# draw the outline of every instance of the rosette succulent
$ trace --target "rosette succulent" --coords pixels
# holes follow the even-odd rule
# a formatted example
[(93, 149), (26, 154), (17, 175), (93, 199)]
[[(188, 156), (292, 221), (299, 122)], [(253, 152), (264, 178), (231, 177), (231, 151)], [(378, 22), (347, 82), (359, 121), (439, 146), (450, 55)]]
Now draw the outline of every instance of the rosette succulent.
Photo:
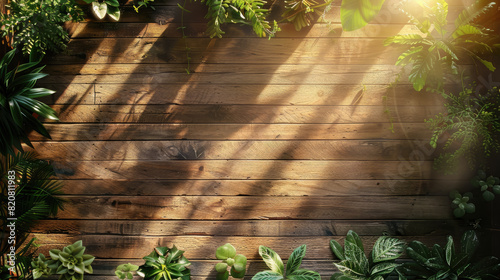
[(146, 262), (145, 264), (140, 266), (137, 273), (146, 280), (172, 280), (174, 279), (189, 280), (191, 275), (190, 270), (186, 267), (191, 264), (187, 258), (183, 256), (184, 251), (178, 250), (174, 245), (171, 249), (167, 247), (156, 247), (151, 254), (143, 258)]
[(84, 253), (86, 248), (82, 245), (82, 241), (80, 240), (71, 245), (64, 247), (62, 251), (57, 249), (53, 249), (49, 251), (50, 259), (46, 258), (43, 254), (39, 254), (38, 258), (32, 262), (33, 272), (33, 278), (35, 279), (48, 276), (55, 274), (60, 274), (59, 280), (83, 280), (84, 273), (94, 273), (91, 264), (95, 258), (95, 257)]
[(33, 275), (34, 279), (36, 279), (42, 277), (48, 277), (48, 276), (53, 274), (55, 271), (52, 269), (48, 267), (48, 261), (44, 255), (43, 254), (39, 254), (38, 258), (35, 258), (31, 263), (31, 264), (33, 271)]
[(55, 269), (55, 273), (61, 275), (58, 280), (83, 280), (84, 273), (93, 273), (93, 268), (92, 270), (91, 264), (95, 258), (92, 256), (84, 253), (86, 248), (82, 245), (82, 241), (80, 240), (73, 244), (65, 247), (61, 250), (55, 249), (49, 251), (51, 259), (48, 263), (48, 268)]
[[(236, 254), (236, 249), (229, 242), (217, 248), (216, 253), (216, 258), (223, 261), (215, 265), (215, 268), (217, 272), (216, 280), (227, 280), (230, 274), (234, 278), (242, 278), (245, 276), (247, 259), (244, 255)], [(229, 273), (228, 268), (231, 268)]]

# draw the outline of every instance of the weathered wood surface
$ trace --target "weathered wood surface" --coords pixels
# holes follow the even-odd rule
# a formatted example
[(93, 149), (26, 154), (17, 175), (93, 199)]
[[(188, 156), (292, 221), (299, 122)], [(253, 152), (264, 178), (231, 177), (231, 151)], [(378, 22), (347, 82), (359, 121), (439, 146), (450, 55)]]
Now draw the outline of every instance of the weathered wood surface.
[[(119, 264), (129, 262), (141, 264), (141, 258), (155, 247), (176, 244), (192, 261), (193, 280), (216, 279), (213, 270), (215, 248), (229, 241), (250, 259), (247, 278), (265, 268), (257, 253), (259, 244), (269, 246), (286, 259), (293, 249), (302, 244), (309, 246), (303, 267), (319, 271), (325, 280), (335, 272), (328, 243), (330, 239), (342, 241), (349, 230), (355, 230), (363, 238), (367, 252), (382, 233), (398, 236), (407, 241), (418, 239), (429, 245), (446, 241), (446, 235), (462, 232), (464, 222), (453, 220), (448, 196), (449, 190), (467, 187), (459, 177), (440, 177), (431, 167), (436, 152), (428, 143), (432, 134), (424, 120), (442, 111), (442, 98), (435, 94), (414, 91), (405, 77), (396, 85), (390, 86), (402, 69), (394, 65), (402, 49), (382, 46), (386, 36), (418, 32), (389, 0), (374, 22), (359, 31), (343, 32), (340, 28), (340, 1), (335, 1), (327, 17), (331, 24), (317, 23), (296, 33), (291, 23), (281, 23), (282, 31), (272, 40), (257, 38), (248, 27), (224, 26), (224, 39), (211, 39), (204, 35), (206, 6), (194, 1), (186, 7), (193, 12), (181, 24), (181, 11), (174, 0), (155, 0), (155, 11), (147, 8), (136, 14), (129, 0), (123, 8), (121, 22), (100, 22), (90, 19), (78, 24), (68, 24), (72, 38), (65, 53), (46, 58), (48, 76), (37, 85), (55, 90), (56, 94), (42, 99), (59, 113), (60, 122), (43, 120), (52, 137), (46, 140), (36, 133), (31, 134), (34, 146), (42, 158), (52, 162), (58, 175), (64, 182), (66, 206), (57, 218), (43, 221), (32, 231), (42, 245), (40, 253), (82, 239), (88, 253), (96, 256), (92, 280), (116, 279), (112, 270)], [(456, 16), (463, 6), (452, 0), (449, 15)], [(282, 13), (281, 4), (272, 4), (274, 18)], [(177, 28), (187, 26), (185, 40)], [(466, 62), (461, 68), (469, 70)]]

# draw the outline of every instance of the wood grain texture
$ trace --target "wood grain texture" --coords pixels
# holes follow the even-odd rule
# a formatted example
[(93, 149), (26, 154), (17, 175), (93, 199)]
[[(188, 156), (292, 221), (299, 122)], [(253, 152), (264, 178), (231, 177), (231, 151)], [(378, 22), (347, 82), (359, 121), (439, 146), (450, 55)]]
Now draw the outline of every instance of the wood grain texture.
[(345, 161), (317, 160), (177, 160), (156, 161), (145, 160), (123, 160), (121, 161), (54, 161), (52, 164), (58, 176), (63, 179), (142, 179), (146, 180), (153, 179), (213, 179), (217, 180), (226, 179), (277, 179), (286, 180), (321, 179), (370, 179), (374, 180), (389, 179), (432, 179), (432, 162), (426, 161)]
[(442, 106), (401, 106), (395, 107), (375, 106), (365, 106), (359, 105), (354, 108), (350, 106), (282, 106), (248, 105), (148, 105), (86, 105), (82, 104), (75, 106), (55, 105), (51, 107), (58, 113), (59, 121), (46, 120), (48, 122), (71, 123), (98, 123), (102, 122), (111, 123), (243, 123), (344, 123), (384, 123), (390, 121), (386, 110), (392, 110), (393, 119), (401, 123), (415, 123), (424, 122), (425, 118), (436, 115), (441, 110)]
[[(124, 140), (131, 141), (154, 140), (379, 140), (383, 139), (404, 140), (418, 140), (429, 139), (432, 134), (425, 123), (409, 123), (403, 124), (397, 123), (339, 124), (167, 124), (115, 124), (111, 123), (89, 124), (44, 124), (54, 141), (113, 141)], [(47, 141), (47, 139), (34, 132), (30, 134), (32, 141)], [(391, 129), (391, 124), (394, 128), (394, 133)]]
[(385, 233), (395, 236), (413, 235), (418, 236), (445, 235), (458, 230), (463, 223), (457, 220), (245, 220), (241, 221), (229, 220), (200, 221), (194, 220), (187, 221), (183, 220), (44, 220), (35, 227), (33, 233), (68, 234), (93, 234), (147, 236), (223, 236), (284, 237), (345, 236), (349, 230), (353, 230), (360, 235), (376, 236)]
[(210, 196), (209, 192), (204, 196), (143, 196), (139, 197), (129, 196), (89, 196), (67, 197), (68, 203), (64, 211), (58, 214), (59, 219), (126, 219), (139, 219), (204, 220), (248, 220), (271, 219), (304, 219), (308, 220), (341, 219), (432, 219), (451, 219), (450, 202), (448, 196), (407, 196), (401, 197), (387, 196), (373, 197), (369, 196), (329, 197), (277, 197), (265, 196), (264, 192), (261, 197), (253, 196), (228, 196), (224, 197)]
[[(114, 160), (178, 160), (193, 159), (216, 160), (293, 160), (353, 160), (386, 161), (408, 159), (416, 161), (430, 161), (434, 155), (434, 151), (426, 141), (388, 140), (333, 140), (283, 141), (279, 140), (269, 141), (194, 141), (178, 140), (176, 141), (91, 141), (53, 142), (41, 142), (35, 143), (35, 149), (41, 157), (58, 161), (71, 160), (91, 161)], [(418, 147), (426, 147), (428, 154), (421, 151)]]

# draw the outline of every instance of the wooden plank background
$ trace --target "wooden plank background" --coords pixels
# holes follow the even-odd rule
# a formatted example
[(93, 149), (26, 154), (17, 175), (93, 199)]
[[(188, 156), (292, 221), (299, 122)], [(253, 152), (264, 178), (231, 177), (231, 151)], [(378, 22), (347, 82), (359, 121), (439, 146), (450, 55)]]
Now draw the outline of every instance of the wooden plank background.
[[(443, 243), (446, 235), (460, 232), (462, 224), (452, 218), (447, 192), (460, 186), (459, 177), (450, 178), (437, 175), (431, 167), (435, 152), (428, 143), (431, 134), (424, 122), (442, 109), (440, 99), (429, 93), (416, 93), (404, 78), (397, 87), (387, 88), (401, 69), (394, 66), (400, 49), (383, 46), (384, 37), (416, 30), (394, 6), (397, 1), (387, 1), (381, 13), (373, 23), (358, 31), (342, 32), (339, 20), (340, 1), (335, 1), (327, 17), (333, 24), (318, 23), (297, 33), (291, 24), (281, 23), (283, 31), (270, 40), (255, 37), (248, 27), (224, 26), (226, 33), (223, 39), (209, 39), (204, 33), (206, 7), (198, 2), (188, 3), (189, 14), (185, 14), (186, 40), (180, 35), (181, 11), (173, 0), (155, 0), (155, 10), (143, 9), (138, 15), (127, 1), (120, 22), (98, 22), (91, 19), (81, 23), (67, 25), (73, 36), (65, 52), (46, 59), (49, 76), (39, 84), (55, 90), (56, 94), (45, 99), (59, 114), (61, 122), (45, 122), (53, 140), (31, 134), (36, 150), (42, 158), (51, 160), (65, 185), (66, 208), (56, 219), (44, 221), (33, 231), (44, 251), (82, 239), (89, 253), (96, 256), (92, 280), (114, 279), (113, 268), (124, 262), (141, 263), (141, 258), (155, 247), (176, 244), (192, 262), (193, 279), (213, 279), (214, 249), (228, 241), (249, 258), (248, 278), (265, 267), (257, 253), (259, 244), (273, 248), (285, 259), (299, 245), (308, 244), (304, 267), (319, 271), (325, 280), (335, 272), (328, 243), (331, 238), (342, 241), (350, 228), (359, 233), (369, 248), (384, 233), (398, 236), (407, 241), (418, 239), (428, 244)], [(450, 17), (456, 16), (463, 6), (459, 1), (450, 1)], [(272, 4), (274, 17), (281, 14), (283, 3)], [(186, 74), (188, 54), (192, 74)]]

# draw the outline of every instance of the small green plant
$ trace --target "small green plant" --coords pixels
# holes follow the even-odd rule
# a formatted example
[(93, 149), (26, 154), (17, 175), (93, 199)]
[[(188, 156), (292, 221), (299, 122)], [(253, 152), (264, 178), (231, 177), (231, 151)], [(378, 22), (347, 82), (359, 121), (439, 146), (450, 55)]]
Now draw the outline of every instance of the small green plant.
[(426, 247), (424, 244), (418, 241), (411, 241), (406, 250), (407, 255), (412, 259), (412, 262), (408, 262), (397, 268), (400, 279), (405, 280), (409, 278), (440, 280), (449, 279), (480, 279), (495, 278), (500, 269), (500, 262), (496, 257), (488, 256), (476, 262), (473, 258), (479, 245), (479, 241), (475, 232), (471, 230), (464, 232), (462, 237), (460, 249), (456, 250), (453, 239), (450, 235), (444, 249), (440, 245), (436, 244), (431, 248)]
[(450, 193), (450, 197), (452, 200), (452, 208), (454, 208), (453, 215), (458, 218), (462, 217), (467, 213), (474, 213), (475, 211), (475, 207), (474, 203), (471, 202), (472, 197), (473, 199), (473, 194), (469, 192), (465, 193), (463, 196), (457, 191), (455, 190)]
[(115, 275), (120, 279), (133, 279), (133, 273), (137, 271), (139, 268), (139, 266), (128, 263), (129, 264), (122, 264), (117, 267), (115, 271)]
[(333, 264), (341, 271), (332, 275), (331, 280), (382, 280), (396, 269), (399, 265), (394, 261), (404, 253), (405, 243), (398, 239), (385, 236), (381, 236), (376, 242), (370, 254), (370, 258), (366, 258), (362, 241), (354, 231), (350, 230), (347, 235), (344, 244), (344, 248), (335, 240), (330, 240), (330, 246), (333, 252), (341, 261)]
[[(149, 7), (153, 10), (155, 10), (155, 7), (150, 4), (155, 1), (153, 0), (141, 0), (143, 1), (134, 1), (134, 4), (133, 6), (136, 12), (137, 13), (138, 13), (140, 8), (143, 7)], [(137, 6), (136, 7), (136, 3), (135, 2), (137, 2)]]
[(293, 23), (296, 31), (300, 31), (303, 28), (311, 25), (315, 18), (315, 14), (321, 16), (328, 11), (331, 4), (334, 0), (321, 0), (320, 2), (313, 0), (285, 0), (285, 11), (282, 15), (283, 18), (288, 21)]
[(186, 257), (183, 256), (184, 251), (178, 250), (174, 244), (173, 248), (163, 247), (157, 247), (147, 256), (143, 258), (146, 262), (140, 266), (137, 272), (139, 276), (143, 277), (146, 280), (175, 280), (173, 279), (189, 280), (191, 275), (190, 271), (187, 267), (191, 264)]
[(479, 188), (481, 193), (484, 200), (489, 202), (494, 200), (496, 195), (500, 195), (500, 178), (492, 176), (487, 176), (483, 170), (479, 170), (478, 173), (471, 181), (472, 187)]
[(270, 248), (263, 246), (259, 246), (259, 254), (263, 259), (266, 264), (271, 270), (268, 270), (259, 272), (252, 277), (252, 280), (279, 280), (283, 279), (296, 280), (320, 280), (321, 278), (320, 274), (314, 271), (303, 269), (299, 269), (306, 252), (306, 245), (301, 245), (293, 251), (288, 260), (286, 266), (286, 271), (283, 262), (278, 254)]
[(461, 159), (464, 158), (471, 168), (477, 165), (477, 160), (488, 157), (500, 150), (499, 136), (500, 132), (500, 91), (498, 87), (494, 87), (478, 96), (474, 93), (473, 86), (468, 87), (464, 87), (458, 95), (442, 93), (446, 101), (445, 107), (447, 112), (438, 114), (432, 119), (426, 120), (433, 132), (430, 144), (435, 149), (441, 137), (446, 140), (442, 148), (442, 152), (434, 161), (434, 168), (441, 169), (446, 173), (451, 173), (455, 171)]
[[(15, 155), (14, 147), (20, 151), (24, 151), (20, 142), (25, 142), (28, 146), (33, 147), (27, 136), (26, 129), (33, 129), (45, 137), (50, 138), (49, 134), (41, 122), (36, 119), (33, 115), (35, 113), (42, 117), (54, 120), (58, 120), (55, 111), (45, 104), (35, 99), (53, 94), (54, 91), (43, 88), (34, 88), (36, 81), (48, 75), (41, 72), (44, 67), (31, 69), (39, 63), (32, 58), (29, 63), (22, 64), (17, 66), (10, 65), (15, 55), (16, 50), (11, 50), (0, 61), (0, 129), (2, 132), (0, 136), (0, 154), (7, 155)], [(22, 72), (29, 72), (25, 74)]]
[[(221, 246), (216, 249), (216, 258), (223, 261), (215, 265), (215, 268), (217, 272), (217, 280), (227, 280), (230, 274), (233, 278), (242, 278), (245, 276), (246, 270), (247, 259), (244, 255), (236, 254), (236, 249), (231, 244), (227, 243)], [(229, 273), (228, 268), (230, 268), (230, 273)]]
[(33, 273), (34, 279), (45, 277), (55, 274), (60, 275), (59, 280), (83, 280), (85, 273), (93, 274), (93, 270), (91, 265), (95, 257), (84, 253), (86, 248), (82, 245), (82, 241), (80, 240), (71, 245), (64, 247), (62, 251), (57, 249), (53, 249), (49, 251), (50, 259), (46, 258), (43, 254), (39, 255), (38, 259), (32, 262)]
[(275, 21), (273, 28), (266, 19), (266, 17), (269, 13), (268, 9), (262, 7), (267, 3), (262, 0), (203, 0), (208, 7), (208, 12), (205, 17), (209, 20), (207, 32), (211, 38), (216, 36), (221, 38), (224, 33), (221, 28), (221, 25), (228, 23), (251, 25), (255, 33), (260, 37), (273, 37), (274, 35), (279, 29)]
[(431, 1), (418, 0), (410, 2), (404, 1), (405, 12), (410, 18), (411, 23), (415, 24), (423, 35), (415, 34), (396, 35), (386, 39), (385, 45), (397, 44), (410, 46), (410, 48), (399, 56), (396, 64), (401, 66), (412, 65), (409, 76), (409, 80), (416, 91), (422, 90), (425, 86), (430, 84), (432, 89), (441, 91), (446, 74), (458, 75), (458, 63), (466, 57), (470, 57), (482, 63), (491, 71), (495, 70), (494, 64), (480, 57), (485, 53), (493, 53), (493, 46), (489, 43), (493, 31), (473, 22), (474, 20), (494, 6), (495, 1), (483, 6), (479, 1), (463, 10), (455, 21), (454, 30), (447, 30), (448, 23), (447, 19), (448, 11), (448, 5), (445, 0), (437, 0)]
[(66, 44), (69, 40), (68, 33), (63, 29), (62, 24), (68, 21), (78, 22), (83, 20), (83, 12), (74, 0), (54, 0), (50, 1), (40, 0), (11, 0), (7, 6), (9, 13), (1, 14), (0, 19), (0, 24), (5, 28), (2, 28), (2, 37), (9, 36), (12, 40), (12, 48), (20, 47), (26, 56), (34, 52), (39, 56), (46, 53), (46, 51), (59, 52), (66, 48)]
[[(119, 0), (82, 0), (85, 2), (92, 5), (92, 12), (95, 17), (100, 20), (104, 19), (107, 14), (112, 20), (116, 21), (119, 21), (120, 17), (120, 11), (119, 7), (120, 5), (118, 1)], [(138, 9), (137, 7), (136, 12)]]

